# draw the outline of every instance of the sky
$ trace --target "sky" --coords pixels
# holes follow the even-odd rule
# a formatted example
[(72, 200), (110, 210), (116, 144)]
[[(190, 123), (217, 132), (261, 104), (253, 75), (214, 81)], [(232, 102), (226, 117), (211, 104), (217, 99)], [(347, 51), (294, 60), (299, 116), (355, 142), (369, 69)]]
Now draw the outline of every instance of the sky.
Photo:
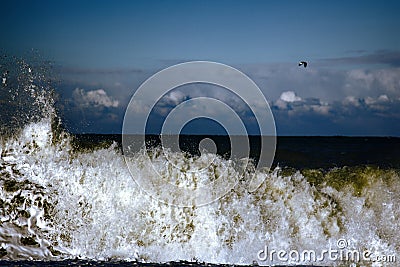
[[(42, 58), (54, 62), (56, 75), (61, 80), (54, 86), (60, 96), (59, 111), (66, 126), (71, 132), (86, 133), (121, 133), (123, 119), (128, 103), (139, 86), (157, 72), (174, 64), (196, 60), (219, 62), (236, 68), (252, 79), (259, 87), (268, 102), (274, 116), (277, 135), (317, 135), (400, 136), (400, 34), (399, 1), (103, 1), (10, 1), (2, 3), (0, 48), (4, 53), (23, 56), (33, 49), (39, 52)], [(250, 122), (252, 114), (237, 96), (222, 88), (211, 89), (206, 86), (198, 86), (177, 88), (167, 94), (159, 101), (151, 116), (150, 129), (156, 130), (166, 113), (184, 101), (201, 96), (216, 98), (225, 103), (230, 103), (243, 120)], [(184, 129), (195, 133), (212, 132), (213, 127), (205, 127), (205, 121)], [(297, 65), (300, 59), (309, 63), (306, 69)], [(254, 125), (249, 122), (249, 132), (258, 133)]]

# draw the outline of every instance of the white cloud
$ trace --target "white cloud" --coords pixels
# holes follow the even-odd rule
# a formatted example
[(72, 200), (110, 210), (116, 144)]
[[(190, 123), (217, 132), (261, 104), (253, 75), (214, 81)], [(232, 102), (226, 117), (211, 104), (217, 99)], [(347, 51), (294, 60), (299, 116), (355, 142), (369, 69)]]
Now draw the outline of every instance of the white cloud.
[(76, 88), (73, 92), (73, 97), (76, 102), (84, 106), (105, 107), (117, 107), (119, 106), (119, 102), (118, 100), (114, 100), (108, 96), (106, 92), (102, 89), (87, 91), (87, 93), (84, 89)]
[(324, 115), (328, 115), (330, 111), (330, 106), (326, 105), (312, 105), (311, 107), (314, 112)]
[(386, 89), (386, 91), (393, 93), (398, 93), (400, 89), (400, 67), (395, 69), (381, 70), (377, 71), (376, 77), (379, 82), (380, 86)]
[(162, 100), (169, 104), (171, 104), (176, 105), (180, 103), (188, 97), (182, 92), (177, 90), (174, 90), (172, 91), (164, 97), (163, 98)]
[(364, 102), (367, 106), (369, 108), (372, 110), (383, 111), (388, 110), (388, 106), (386, 106), (392, 102), (386, 94), (381, 95), (375, 99), (371, 97), (368, 97), (364, 99)]
[(275, 106), (276, 106), (280, 109), (287, 109), (288, 106), (287, 102), (283, 101), (280, 99), (279, 99), (275, 102)]
[(369, 70), (357, 69), (349, 71), (347, 75), (347, 85), (357, 89), (361, 92), (368, 90), (386, 92), (393, 94), (398, 94), (400, 87), (400, 68), (392, 68), (390, 69), (385, 69)]
[(367, 87), (370, 87), (372, 83), (375, 79), (375, 75), (372, 73), (365, 70), (356, 69), (354, 70), (350, 70), (348, 73), (348, 78), (351, 80), (359, 82), (363, 82)]
[(348, 96), (344, 99), (343, 104), (346, 105), (351, 105), (356, 107), (360, 106), (360, 99), (357, 98), (353, 96)]
[(320, 64), (316, 61), (306, 71), (300, 68), (295, 64), (268, 64), (248, 65), (242, 68), (246, 74), (255, 81), (268, 99), (278, 99), (282, 93), (288, 89), (295, 88), (297, 95), (301, 96), (301, 99), (314, 98), (318, 98), (331, 104), (336, 101), (342, 102), (346, 96), (352, 96), (362, 99), (370, 96), (375, 98), (385, 94), (391, 99), (400, 97), (400, 68), (396, 67), (360, 69), (346, 69)]
[(298, 96), (297, 96), (295, 92), (291, 91), (285, 91), (287, 92), (283, 92), (280, 97), (280, 100), (287, 102), (292, 102), (301, 101), (302, 99)]
[(282, 112), (286, 112), (289, 116), (305, 114), (329, 115), (332, 109), (332, 106), (326, 102), (322, 101), (318, 98), (308, 98), (302, 99), (293, 92), (289, 91), (287, 92), (283, 92), (278, 100), (273, 103), (273, 107), (275, 107), (275, 110), (278, 110)]
[(385, 94), (384, 95), (380, 95), (378, 98), (378, 101), (383, 102), (388, 102), (389, 100), (388, 96)]
[(382, 104), (386, 102), (391, 102), (389, 98), (386, 94), (382, 94), (384, 95), (381, 95), (377, 98), (376, 99), (368, 96), (364, 99), (364, 103), (368, 106), (371, 106), (377, 104)]
[(368, 105), (374, 104), (376, 101), (374, 98), (368, 96), (368, 97), (364, 99), (365, 103)]

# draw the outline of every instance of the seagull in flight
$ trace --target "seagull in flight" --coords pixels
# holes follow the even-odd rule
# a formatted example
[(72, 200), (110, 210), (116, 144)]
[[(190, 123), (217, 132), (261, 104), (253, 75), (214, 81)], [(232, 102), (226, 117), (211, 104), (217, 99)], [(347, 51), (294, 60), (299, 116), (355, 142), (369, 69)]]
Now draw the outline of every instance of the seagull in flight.
[(304, 68), (306, 68), (308, 64), (306, 61), (300, 61), (298, 64), (298, 66), (304, 66)]

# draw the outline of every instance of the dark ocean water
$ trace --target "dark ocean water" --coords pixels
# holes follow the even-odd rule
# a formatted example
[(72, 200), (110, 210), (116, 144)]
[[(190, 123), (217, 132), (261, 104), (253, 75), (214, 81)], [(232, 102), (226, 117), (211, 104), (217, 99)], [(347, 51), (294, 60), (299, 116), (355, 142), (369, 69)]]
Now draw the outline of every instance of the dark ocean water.
[[(277, 143), (273, 166), (290, 167), (297, 169), (328, 169), (336, 167), (348, 167), (368, 165), (384, 168), (400, 168), (400, 137), (356, 137), (334, 136), (281, 136), (277, 138)], [(201, 155), (198, 148), (201, 140), (208, 138), (212, 139), (217, 146), (217, 154), (228, 159), (230, 155), (230, 143), (229, 136), (201, 135), (182, 135), (180, 138), (180, 150), (196, 156)], [(94, 134), (76, 134), (74, 140), (74, 147), (81, 149), (91, 149), (111, 144), (115, 141), (120, 148), (122, 135)], [(255, 159), (259, 158), (260, 148), (260, 138), (256, 136), (243, 137), (248, 138), (251, 147), (250, 156)], [(155, 135), (149, 135), (146, 139), (150, 147), (160, 145), (161, 142), (159, 137)]]

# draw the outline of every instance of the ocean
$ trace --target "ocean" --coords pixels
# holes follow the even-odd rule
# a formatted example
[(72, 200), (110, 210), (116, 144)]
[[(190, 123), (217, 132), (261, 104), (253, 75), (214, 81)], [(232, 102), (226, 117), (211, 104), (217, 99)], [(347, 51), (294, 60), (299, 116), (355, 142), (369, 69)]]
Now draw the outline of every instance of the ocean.
[[(272, 168), (259, 170), (248, 166), (243, 175), (255, 175), (263, 178), (263, 184), (253, 192), (248, 191), (240, 170), (229, 161), (229, 139), (224, 136), (181, 135), (181, 152), (166, 152), (168, 158), (187, 167), (166, 174), (187, 178), (189, 183), (210, 182), (226, 171), (230, 177), (240, 181), (226, 195), (206, 205), (185, 207), (164, 204), (142, 190), (135, 180), (135, 176), (148, 177), (150, 168), (172, 168), (164, 156), (157, 154), (158, 136), (148, 136), (149, 150), (153, 151), (152, 157), (144, 157), (138, 154), (134, 161), (135, 173), (129, 173), (122, 151), (120, 135), (76, 135), (64, 130), (55, 105), (53, 88), (44, 75), (36, 75), (25, 62), (21, 62), (13, 69), (17, 78), (1, 88), (2, 120), (0, 147), (0, 266), (110, 266), (117, 265), (166, 266), (263, 265), (288, 266), (395, 266), (400, 248), (400, 177), (400, 138), (386, 137), (278, 137), (276, 153)], [(199, 177), (187, 171), (204, 165), (196, 144), (206, 137), (213, 139), (217, 145), (217, 155), (211, 163), (212, 170)], [(260, 151), (257, 136), (250, 136), (251, 158), (256, 161)]]

